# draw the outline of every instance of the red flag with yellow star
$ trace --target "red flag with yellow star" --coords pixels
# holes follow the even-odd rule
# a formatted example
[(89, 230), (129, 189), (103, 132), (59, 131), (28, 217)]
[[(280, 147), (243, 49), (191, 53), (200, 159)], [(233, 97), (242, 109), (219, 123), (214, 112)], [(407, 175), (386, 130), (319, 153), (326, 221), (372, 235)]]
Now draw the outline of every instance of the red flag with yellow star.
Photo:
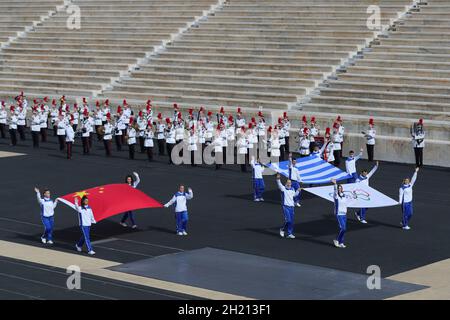
[(164, 206), (154, 199), (148, 196), (141, 191), (132, 187), (127, 184), (112, 184), (79, 191), (57, 198), (62, 202), (75, 209), (74, 203), (76, 198), (79, 198), (78, 203), (80, 203), (82, 197), (87, 196), (89, 200), (89, 205), (92, 209), (96, 221), (98, 222), (111, 216), (129, 211), (147, 208), (159, 208)]

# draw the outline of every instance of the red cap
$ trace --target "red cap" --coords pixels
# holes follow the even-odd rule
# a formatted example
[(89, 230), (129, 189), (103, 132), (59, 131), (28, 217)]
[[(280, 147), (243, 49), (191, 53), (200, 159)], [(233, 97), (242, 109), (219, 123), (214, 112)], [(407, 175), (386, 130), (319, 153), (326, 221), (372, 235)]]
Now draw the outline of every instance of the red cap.
[(313, 116), (311, 119), (311, 123), (315, 123), (316, 121), (315, 117)]
[(147, 126), (152, 127), (152, 124), (150, 120), (147, 122)]
[(212, 112), (210, 111), (208, 111), (207, 115), (210, 116), (212, 115)]
[(287, 112), (283, 112), (283, 118), (287, 118)]
[(424, 119), (420, 118), (418, 123), (421, 125), (423, 125), (423, 120)]
[(77, 103), (74, 103), (74, 107), (73, 105), (74, 109), (77, 109), (78, 105)]
[(158, 113), (157, 117), (158, 119), (162, 119), (162, 114), (160, 113)]
[(191, 114), (191, 117), (193, 113), (193, 109), (189, 109), (188, 112), (190, 116)]
[(172, 123), (171, 122), (170, 118), (166, 118), (166, 123), (168, 124)]
[(111, 118), (111, 114), (108, 112), (106, 116), (106, 117), (109, 121)]
[(105, 101), (105, 105), (109, 105), (109, 99), (106, 99)]
[(133, 124), (134, 120), (134, 118), (132, 117), (130, 117), (129, 122), (129, 124)]
[(15, 107), (11, 105), (10, 107), (10, 111), (14, 111)]
[(37, 100), (35, 98), (33, 101), (34, 104), (37, 104)]
[(269, 126), (268, 130), (266, 131), (271, 132), (272, 132), (272, 126)]
[(334, 122), (333, 124), (333, 128), (337, 129), (339, 126), (337, 122)]
[(97, 107), (100, 106), (100, 102), (98, 101), (96, 101), (96, 105)]
[(83, 114), (84, 116), (88, 116), (89, 114), (88, 110), (86, 109), (84, 109)]
[(328, 135), (330, 135), (330, 128), (328, 127), (327, 126), (325, 134)]
[(374, 119), (372, 118), (369, 119), (369, 124), (372, 125), (374, 124)]
[(281, 117), (278, 118), (278, 123), (281, 124), (282, 124), (282, 120), (283, 121)]
[(119, 106), (117, 108), (117, 113), (121, 113), (122, 112), (122, 108), (123, 107)]
[(126, 99), (123, 100), (123, 105), (126, 106), (124, 105), (128, 105)]
[(149, 104), (147, 104), (146, 109), (147, 111), (151, 110), (151, 105)]
[(143, 116), (143, 112), (141, 111), (139, 111), (138, 116), (141, 117)]
[(204, 107), (202, 106), (201, 106), (199, 111), (202, 112), (204, 111)]
[(341, 116), (339, 114), (336, 120), (336, 121), (341, 122), (342, 120)]
[(304, 123), (307, 123), (307, 120), (306, 115), (303, 115), (302, 120)]
[(259, 117), (264, 117), (261, 111), (259, 111), (258, 114)]
[(237, 109), (237, 113), (240, 114), (241, 114), (241, 109), (239, 106)]
[(256, 123), (256, 120), (253, 116), (251, 119), (251, 122)]
[(174, 109), (178, 109), (178, 106), (175, 102), (173, 105)]
[(248, 125), (249, 130), (250, 129), (253, 128), (253, 124), (251, 121)]
[(177, 119), (181, 119), (182, 117), (181, 112), (179, 112), (177, 117), (179, 118)]
[(228, 118), (229, 123), (230, 122), (233, 122), (233, 117), (231, 114)]
[(52, 101), (52, 105), (56, 105), (56, 99), (53, 99)]
[(224, 112), (224, 107), (221, 107), (219, 113), (223, 114)]
[(74, 117), (71, 113), (70, 117), (70, 121), (74, 121)]
[[(83, 103), (87, 103), (87, 101), (85, 97), (83, 97)], [(45, 101), (45, 98), (44, 99)]]
[(303, 134), (308, 134), (308, 130), (309, 132), (308, 128), (304, 127), (306, 128), (303, 128)]
[(148, 104), (146, 105), (151, 105), (151, 100), (149, 98), (146, 103)]

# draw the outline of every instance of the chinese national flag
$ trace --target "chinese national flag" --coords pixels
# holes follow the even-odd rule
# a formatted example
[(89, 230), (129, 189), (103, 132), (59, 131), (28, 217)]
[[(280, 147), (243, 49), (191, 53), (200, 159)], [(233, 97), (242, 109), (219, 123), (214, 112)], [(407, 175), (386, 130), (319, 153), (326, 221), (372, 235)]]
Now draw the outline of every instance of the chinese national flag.
[(162, 204), (143, 193), (143, 192), (132, 187), (127, 184), (110, 184), (80, 191), (60, 197), (58, 199), (70, 207), (75, 208), (73, 199), (78, 198), (79, 205), (82, 197), (86, 195), (89, 200), (89, 205), (92, 209), (95, 218), (97, 222), (117, 214), (129, 211), (146, 208), (159, 208), (163, 206)]

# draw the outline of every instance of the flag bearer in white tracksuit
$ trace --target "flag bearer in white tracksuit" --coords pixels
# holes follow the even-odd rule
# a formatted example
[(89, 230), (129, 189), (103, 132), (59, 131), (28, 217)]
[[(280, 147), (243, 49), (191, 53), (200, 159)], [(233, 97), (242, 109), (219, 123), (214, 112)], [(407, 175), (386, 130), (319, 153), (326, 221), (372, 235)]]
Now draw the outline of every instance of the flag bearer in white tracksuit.
[(347, 173), (353, 177), (347, 180), (348, 183), (353, 183), (357, 181), (358, 177), (356, 167), (356, 162), (361, 158), (363, 153), (363, 149), (361, 147), (359, 155), (355, 156), (354, 157), (354, 152), (352, 149), (349, 153), (349, 157), (346, 160), (345, 164)]
[(280, 237), (286, 237), (290, 239), (294, 239), (295, 237), (293, 233), (294, 211), (295, 202), (294, 198), (299, 195), (300, 189), (296, 190), (291, 186), (291, 180), (287, 180), (287, 181), (284, 187), (280, 180), (280, 176), (281, 175), (277, 174), (277, 183), (278, 187), (282, 194), (282, 205), (284, 217), (285, 222), (283, 226), (280, 230)]
[(253, 156), (250, 163), (253, 169), (253, 179), (254, 197), (254, 201), (258, 202), (260, 201), (264, 201), (263, 197), (263, 193), (265, 189), (265, 183), (264, 185), (263, 174), (264, 168), (260, 162), (255, 160)]
[(180, 185), (178, 192), (175, 193), (171, 200), (163, 206), (167, 208), (175, 203), (176, 232), (178, 236), (188, 235), (187, 234), (188, 211), (187, 210), (187, 200), (193, 199), (193, 192), (191, 188), (188, 189), (188, 192), (185, 192), (185, 187), (182, 185)]
[[(141, 181), (139, 176), (137, 172), (133, 172), (133, 176), (129, 175), (125, 178), (125, 183), (132, 187), (136, 189), (140, 182)], [(126, 222), (129, 218), (132, 224), (133, 229), (137, 228), (137, 226), (135, 222), (134, 215), (132, 211), (129, 211), (125, 212), (122, 218), (120, 223), (123, 227), (127, 227), (127, 226)]]
[(300, 174), (298, 169), (296, 166), (296, 159), (292, 159), (292, 154), (290, 154), (289, 159), (288, 171), (289, 173), (289, 179), (291, 182), (291, 186), (293, 187), (295, 191), (299, 191), (298, 196), (297, 194), (294, 198), (295, 205), (300, 208), (300, 196), (301, 192), (300, 183)]
[[(369, 179), (371, 178), (378, 168), (379, 164), (378, 160), (375, 165), (370, 172), (367, 172), (367, 170), (362, 170), (360, 175), (358, 177), (357, 182), (359, 182), (368, 186), (369, 184)], [(360, 210), (354, 213), (357, 219), (357, 220), (364, 224), (368, 223), (365, 219), (366, 211), (367, 213), (367, 208), (360, 208)]]
[(75, 198), (75, 209), (78, 213), (79, 222), (80, 228), (81, 226), (82, 235), (79, 241), (75, 245), (77, 251), (81, 252), (84, 244), (86, 244), (87, 249), (89, 255), (94, 255), (95, 253), (91, 245), (90, 238), (90, 231), (91, 225), (96, 223), (93, 212), (90, 206), (88, 205), (89, 201), (87, 196), (83, 196), (81, 200), (81, 205), (78, 204), (78, 198)]
[(331, 181), (334, 185), (334, 201), (335, 205), (334, 212), (336, 216), (339, 226), (340, 231), (337, 237), (333, 242), (336, 247), (341, 248), (345, 248), (344, 240), (344, 236), (346, 231), (347, 217), (346, 218), (347, 212), (347, 206), (349, 201), (346, 197), (342, 185), (337, 185), (336, 180), (332, 179)]
[(45, 189), (42, 198), (38, 188), (34, 188), (37, 198), (37, 200), (40, 206), (41, 212), (41, 219), (44, 226), (44, 232), (41, 238), (42, 243), (53, 244), (53, 238), (54, 216), (54, 210), (56, 207), (58, 202), (57, 198), (55, 201), (51, 200), (50, 195), (50, 191)]
[(405, 178), (402, 185), (399, 190), (399, 203), (401, 204), (402, 210), (403, 215), (401, 225), (404, 230), (410, 230), (409, 223), (413, 213), (413, 187), (417, 178), (417, 173), (418, 175), (419, 168), (417, 167), (413, 176), (410, 181), (410, 178)]

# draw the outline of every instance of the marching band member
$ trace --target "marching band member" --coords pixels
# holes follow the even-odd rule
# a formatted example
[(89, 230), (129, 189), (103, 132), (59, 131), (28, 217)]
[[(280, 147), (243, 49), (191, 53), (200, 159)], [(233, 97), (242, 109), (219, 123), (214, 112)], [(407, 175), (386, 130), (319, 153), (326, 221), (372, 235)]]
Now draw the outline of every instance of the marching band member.
[(289, 156), (288, 173), (289, 171), (289, 180), (291, 181), (291, 185), (293, 189), (297, 192), (298, 190), (298, 194), (294, 197), (294, 202), (297, 207), (301, 207), (300, 200), (301, 193), (300, 182), (300, 173), (297, 167), (296, 166), (296, 158), (292, 158), (292, 154), (291, 153)]
[(18, 124), (18, 119), (15, 111), (15, 107), (14, 106), (10, 106), (10, 116), (8, 122), (9, 132), (12, 146), (16, 146), (17, 144), (17, 131), (18, 127), (17, 122)]
[(127, 135), (128, 139), (127, 140), (129, 152), (129, 158), (132, 160), (134, 160), (135, 152), (136, 138), (136, 134), (137, 136), (136, 130), (134, 126), (134, 119), (135, 118), (131, 117), (129, 119), (129, 125), (127, 129)]
[(201, 147), (202, 152), (201, 153), (201, 161), (203, 161), (203, 152), (206, 146), (206, 140), (205, 135), (206, 137), (206, 131), (205, 122), (204, 118), (200, 118), (200, 119), (198, 122), (197, 130), (198, 142)]
[(258, 142), (259, 142), (262, 140), (264, 140), (266, 133), (266, 126), (264, 117), (261, 111), (259, 111), (258, 114), (259, 120), (258, 118), (257, 128), (256, 126), (257, 130)]
[(424, 139), (425, 141), (425, 133), (423, 125), (423, 119), (419, 119), (419, 122), (414, 124), (413, 128), (411, 130), (412, 142), (414, 150), (415, 156), (416, 167), (422, 167), (423, 165), (423, 151), (425, 144)]
[(356, 162), (361, 158), (363, 153), (363, 149), (361, 147), (359, 155), (358, 154), (355, 158), (354, 153), (353, 149), (349, 152), (349, 156), (346, 160), (345, 164), (346, 170), (347, 173), (353, 177), (347, 180), (347, 183), (352, 183), (356, 182), (358, 178), (357, 173), (356, 166)]
[(399, 202), (401, 205), (403, 215), (401, 225), (403, 230), (410, 230), (409, 222), (412, 216), (413, 212), (413, 187), (417, 178), (418, 170), (419, 172), (419, 167), (417, 167), (413, 176), (410, 181), (410, 178), (405, 178), (402, 185), (399, 189)]
[(103, 140), (106, 156), (109, 157), (111, 156), (111, 151), (112, 145), (111, 147), (112, 141), (112, 136), (114, 128), (112, 124), (111, 123), (111, 114), (109, 113), (107, 114), (106, 115), (106, 122), (104, 126), (100, 126), (99, 129), (99, 133), (100, 131), (102, 138), (103, 136)]
[(148, 159), (149, 161), (153, 161), (153, 154), (154, 140), (153, 142), (154, 135), (152, 123), (151, 121), (148, 121), (146, 129), (144, 132), (144, 146), (147, 153)]
[(143, 111), (139, 111), (138, 116), (136, 120), (137, 125), (138, 129), (138, 137), (140, 149), (140, 152), (143, 153), (145, 152), (145, 148), (144, 144), (145, 140), (144, 136), (146, 128), (147, 128), (148, 121), (146, 117), (144, 115)]
[(175, 103), (174, 102), (173, 107), (174, 112), (172, 120), (173, 124), (174, 126), (180, 117), (181, 119), (181, 116), (179, 116), (180, 112), (179, 111), (178, 105)]
[(18, 131), (20, 139), (20, 140), (25, 141), (26, 139), (25, 134), (26, 120), (27, 108), (25, 107), (20, 103), (19, 106), (16, 111), (17, 111), (17, 119)]
[(93, 130), (92, 127), (89, 115), (88, 109), (84, 109), (83, 113), (83, 117), (81, 121), (81, 135), (83, 150), (83, 154), (85, 155), (89, 154), (90, 150), (90, 138), (92, 130)]
[(368, 158), (368, 162), (372, 162), (374, 158), (374, 151), (375, 141), (376, 131), (374, 128), (374, 122), (373, 118), (369, 118), (369, 127), (367, 131), (365, 132), (363, 131), (362, 133), (366, 139), (366, 143)]
[(289, 179), (287, 181), (284, 187), (281, 182), (280, 174), (277, 174), (276, 179), (278, 188), (282, 193), (282, 205), (284, 217), (285, 222), (282, 228), (280, 228), (280, 236), (284, 238), (285, 237), (289, 239), (294, 239), (295, 235), (293, 234), (294, 228), (294, 202), (295, 204), (294, 198), (298, 196), (300, 190), (294, 190)]
[(175, 124), (174, 122), (175, 128), (175, 135), (176, 143), (178, 144), (184, 141), (184, 130), (185, 128), (184, 123), (181, 112), (178, 112), (177, 115), (177, 120)]
[(51, 123), (53, 131), (53, 136), (57, 136), (57, 125), (56, 125), (58, 118), (59, 112), (57, 106), (56, 99), (52, 99), (52, 105), (50, 110)]
[(193, 199), (193, 192), (191, 188), (188, 189), (188, 192), (185, 192), (185, 189), (183, 185), (180, 185), (179, 190), (175, 194), (170, 201), (163, 206), (167, 208), (174, 204), (175, 206), (176, 227), (176, 231), (177, 235), (182, 236), (186, 236), (187, 234), (188, 213), (187, 208), (187, 200)]
[(334, 149), (334, 144), (331, 138), (330, 132), (330, 128), (326, 128), (324, 143), (319, 153), (320, 157), (325, 161), (329, 163), (334, 163), (335, 159), (334, 154), (335, 156)]
[(238, 156), (243, 163), (241, 163), (241, 171), (243, 172), (247, 172), (248, 154), (248, 141), (245, 130), (245, 126), (246, 125), (242, 126), (239, 133), (238, 132), (237, 144)]
[(207, 114), (207, 119), (205, 125), (206, 129), (205, 136), (205, 142), (207, 145), (211, 144), (213, 140), (214, 130), (214, 123), (212, 120), (212, 113), (210, 110)]
[(333, 131), (332, 140), (334, 147), (333, 146), (334, 160), (334, 165), (338, 168), (340, 164), (340, 160), (342, 153), (342, 143), (341, 136), (339, 132), (339, 126), (337, 122), (336, 121), (333, 125)]
[(73, 118), (73, 130), (76, 131), (77, 129), (78, 123), (79, 125), (80, 110), (77, 103), (75, 103), (73, 107), (74, 110), (72, 114)]
[(335, 205), (334, 212), (336, 216), (340, 229), (339, 233), (337, 237), (333, 242), (336, 247), (341, 248), (346, 248), (344, 242), (344, 237), (347, 227), (347, 206), (349, 202), (344, 193), (342, 185), (338, 185), (335, 179), (330, 180), (334, 185), (334, 201)]
[(90, 112), (90, 108), (88, 103), (85, 97), (83, 97), (82, 100), (82, 105), (81, 109), (82, 109), (84, 113), (84, 110), (87, 110), (88, 114)]
[(303, 127), (302, 137), (300, 138), (299, 145), (299, 153), (301, 157), (304, 157), (309, 156), (310, 152), (310, 145), (309, 130), (306, 126), (304, 129)]
[(248, 130), (247, 134), (248, 144), (249, 153), (248, 158), (251, 159), (251, 156), (257, 157), (258, 147), (257, 148), (258, 139), (254, 122), (250, 122), (248, 125)]
[(190, 152), (191, 156), (191, 166), (196, 166), (195, 159), (195, 153), (198, 149), (198, 145), (197, 147), (198, 141), (198, 137), (195, 130), (195, 126), (193, 124), (189, 131), (188, 144), (188, 151)]
[(291, 125), (289, 119), (287, 115), (287, 112), (284, 112), (283, 115), (283, 125), (285, 137), (285, 154), (289, 154), (290, 152), (290, 147), (289, 142)]
[(109, 99), (106, 99), (103, 106), (101, 114), (102, 114), (102, 124), (103, 126), (106, 122), (107, 121), (106, 116), (109, 113), (111, 113), (111, 110), (109, 104)]
[(124, 135), (126, 132), (126, 117), (123, 112), (122, 106), (118, 106), (117, 109), (116, 119), (115, 124), (114, 131), (114, 135), (117, 151), (121, 151), (122, 149), (122, 145), (124, 141)]
[(264, 201), (263, 197), (264, 189), (265, 191), (265, 186), (263, 178), (263, 174), (264, 168), (260, 162), (255, 160), (253, 156), (250, 163), (253, 169), (253, 180), (254, 196), (254, 200), (255, 202)]
[(129, 105), (125, 99), (123, 101), (123, 114), (125, 118), (124, 121), (125, 124), (129, 123), (130, 118), (132, 117), (133, 113)]
[(246, 123), (245, 119), (242, 116), (241, 108), (239, 106), (237, 109), (236, 123), (235, 123), (237, 128), (240, 128), (245, 127)]
[(310, 123), (309, 133), (310, 141), (310, 153), (313, 152), (314, 148), (316, 145), (315, 139), (318, 137), (319, 133), (319, 131), (317, 127), (316, 126), (316, 122), (315, 117), (312, 117)]
[(73, 128), (74, 124), (73, 125), (74, 119), (73, 115), (70, 115), (70, 117), (69, 124), (66, 126), (65, 131), (65, 138), (67, 153), (67, 159), (69, 159), (69, 161), (72, 157), (72, 149), (75, 137), (75, 132)]
[(81, 252), (84, 244), (86, 244), (87, 249), (89, 255), (96, 255), (92, 247), (90, 240), (90, 231), (91, 225), (96, 223), (93, 212), (90, 206), (88, 204), (90, 203), (86, 195), (81, 198), (81, 205), (78, 204), (78, 198), (75, 198), (74, 202), (75, 206), (75, 209), (78, 213), (79, 223), (82, 233), (82, 235), (80, 239), (75, 245), (77, 251)]
[(284, 161), (285, 157), (286, 147), (286, 131), (283, 124), (283, 120), (280, 116), (280, 118), (278, 118), (278, 123), (276, 127), (278, 134), (278, 138), (280, 146), (280, 161)]
[(276, 128), (272, 130), (272, 128), (270, 125), (268, 132), (269, 137), (268, 142), (270, 146), (271, 147), (267, 149), (270, 150), (270, 155), (271, 161), (275, 162), (279, 162), (280, 160), (280, 156), (281, 152), (280, 151), (280, 147), (279, 134), (277, 129)]
[(32, 137), (33, 145), (34, 148), (39, 148), (39, 136), (41, 129), (40, 124), (41, 126), (41, 118), (38, 112), (37, 107), (38, 106), (34, 106), (32, 109), (31, 128)]
[[(357, 182), (359, 182), (368, 186), (369, 184), (369, 180), (377, 170), (379, 165), (379, 163), (377, 160), (376, 164), (369, 173), (368, 173), (366, 169), (362, 170), (361, 173), (358, 178)], [(367, 213), (367, 208), (359, 208), (361, 209), (354, 213), (358, 221), (364, 224), (368, 223), (365, 219), (366, 211)]]
[[(132, 228), (135, 229), (137, 228), (137, 224), (135, 222), (134, 215), (132, 211), (127, 211), (129, 212), (125, 212), (122, 218), (120, 223), (123, 227), (127, 227), (127, 223), (126, 222), (129, 218), (132, 224)], [(133, 172), (134, 177), (130, 175), (126, 176), (125, 183), (132, 187), (136, 189), (140, 182), (141, 181), (139, 175), (135, 172)]]
[(40, 114), (39, 112), (40, 120), (40, 125), (41, 141), (43, 142), (47, 142), (47, 130), (48, 126), (49, 110), (48, 106), (42, 105), (40, 109)]
[(194, 111), (192, 108), (188, 110), (188, 117), (187, 126), (188, 128), (192, 128), (192, 127), (197, 125), (197, 121), (194, 119), (193, 112)]
[(170, 118), (166, 118), (167, 127), (165, 130), (166, 142), (167, 150), (169, 158), (169, 164), (173, 164), (172, 159), (172, 151), (176, 143), (176, 139), (175, 130), (171, 121)]
[(59, 143), (59, 150), (62, 151), (64, 150), (65, 146), (65, 141), (66, 129), (67, 123), (63, 113), (61, 109), (59, 112), (58, 118), (56, 122), (57, 130), (57, 135)]
[(217, 126), (213, 142), (212, 142), (214, 146), (215, 160), (216, 164), (215, 166), (215, 170), (219, 170), (221, 167), (224, 161), (224, 144), (226, 141), (226, 132), (225, 132), (223, 120), (220, 120), (220, 121)]
[(6, 135), (5, 134), (5, 126), (6, 128), (8, 114), (7, 113), (5, 103), (4, 101), (1, 101), (0, 108), (0, 135), (2, 139), (5, 139)]
[(54, 217), (54, 210), (59, 202), (57, 198), (54, 202), (50, 197), (50, 192), (48, 189), (44, 190), (42, 198), (38, 188), (34, 188), (37, 198), (37, 200), (40, 206), (41, 220), (44, 226), (44, 232), (41, 238), (41, 242), (45, 244), (53, 244), (53, 239)]
[(103, 120), (102, 122), (103, 117), (103, 113), (100, 106), (100, 102), (98, 101), (96, 101), (96, 107), (94, 113), (94, 119), (95, 131), (97, 135), (97, 140), (100, 141), (101, 141), (103, 137), (99, 134), (100, 130), (100, 128), (103, 124)]
[(336, 120), (336, 121), (338, 128), (339, 138), (341, 146), (341, 148), (339, 149), (340, 155), (339, 153), (340, 158), (342, 158), (343, 146), (345, 132), (345, 128), (342, 124), (343, 120), (341, 117), (342, 116), (338, 116)]
[(165, 152), (165, 134), (166, 126), (162, 118), (162, 114), (158, 112), (157, 118), (156, 133), (158, 148), (158, 152), (160, 156), (163, 156)]

